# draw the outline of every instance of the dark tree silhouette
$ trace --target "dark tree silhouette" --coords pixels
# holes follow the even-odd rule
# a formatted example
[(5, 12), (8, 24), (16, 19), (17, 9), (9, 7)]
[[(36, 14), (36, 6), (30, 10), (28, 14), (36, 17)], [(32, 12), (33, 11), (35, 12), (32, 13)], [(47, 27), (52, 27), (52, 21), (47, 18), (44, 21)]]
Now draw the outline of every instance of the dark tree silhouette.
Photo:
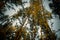
[(58, 0), (52, 0), (53, 3), (50, 3), (49, 6), (53, 9), (53, 13), (59, 15), (59, 19), (60, 17), (60, 0), (56, 1)]

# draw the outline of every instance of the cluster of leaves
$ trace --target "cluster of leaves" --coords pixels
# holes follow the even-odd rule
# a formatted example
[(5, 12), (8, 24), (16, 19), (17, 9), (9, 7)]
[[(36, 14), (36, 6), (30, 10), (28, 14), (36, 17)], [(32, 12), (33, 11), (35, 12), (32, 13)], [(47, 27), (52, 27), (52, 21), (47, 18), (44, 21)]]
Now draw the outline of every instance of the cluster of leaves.
[(22, 0), (0, 0), (0, 2), (1, 2), (8, 3), (6, 2), (17, 4), (21, 4), (22, 2)]
[[(11, 6), (13, 6), (13, 4), (17, 6), (18, 5), (22, 5), (22, 0), (0, 0), (0, 20), (1, 18), (0, 22), (1, 20), (5, 21), (4, 20), (6, 21), (7, 20), (5, 19), (9, 17), (6, 15), (5, 16), (4, 13), (7, 9), (6, 8), (10, 9), (10, 8), (14, 9), (15, 8)], [(4, 17), (6, 16), (8, 17)]]
[(22, 0), (0, 0), (0, 14), (4, 14), (2, 13), (7, 9), (4, 7), (8, 6), (6, 7), (9, 8), (15, 9), (14, 8), (10, 6), (14, 6), (11, 4), (17, 5), (15, 6), (20, 5), (22, 4)]

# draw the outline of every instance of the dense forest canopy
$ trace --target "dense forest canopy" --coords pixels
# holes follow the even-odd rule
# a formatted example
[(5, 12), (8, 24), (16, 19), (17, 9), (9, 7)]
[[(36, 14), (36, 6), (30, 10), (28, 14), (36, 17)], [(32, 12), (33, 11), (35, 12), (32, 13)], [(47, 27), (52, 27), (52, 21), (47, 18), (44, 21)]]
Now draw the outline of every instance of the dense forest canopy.
[[(55, 33), (51, 31), (50, 27), (49, 26), (47, 21), (49, 21), (47, 20), (52, 18), (51, 13), (47, 12), (46, 13), (46, 9), (45, 11), (44, 8), (42, 4), (42, 0), (30, 0), (30, 7), (28, 8), (24, 8), (23, 4), (27, 2), (22, 2), (22, 0), (0, 0), (0, 16), (1, 14), (0, 19), (1, 19), (0, 22), (0, 28), (1, 26), (0, 30), (2, 29), (2, 32), (0, 31), (1, 33), (0, 36), (1, 34), (0, 38), (0, 40), (2, 36), (2, 40), (3, 40), (4, 37), (1, 35), (3, 33), (7, 40), (20, 40), (18, 39), (22, 40), (23, 37), (23, 40), (35, 40), (36, 37), (38, 40), (40, 39), (44, 40), (42, 39), (47, 40), (55, 40)], [(10, 7), (13, 6), (12, 4), (16, 5), (14, 6), (21, 5), (23, 9), (18, 11), (17, 14), (16, 14), (12, 16), (8, 17), (8, 15), (4, 15), (3, 11), (4, 13), (6, 5), (8, 9), (11, 8), (15, 10), (14, 7)], [(56, 6), (54, 2), (53, 1), (54, 5), (53, 7), (55, 8), (55, 6)], [(16, 23), (15, 22), (16, 20), (17, 22)], [(56, 8), (58, 9), (57, 6)], [(15, 25), (14, 26), (14, 22), (15, 24)], [(55, 10), (54, 8), (53, 10)], [(18, 24), (19, 22), (19, 26)], [(50, 6), (51, 8), (51, 5)], [(53, 24), (53, 23), (52, 22), (52, 24)], [(13, 25), (13, 26), (12, 27), (12, 25)], [(28, 25), (28, 26), (27, 27), (27, 25)], [(10, 39), (10, 37), (11, 37), (11, 38)]]

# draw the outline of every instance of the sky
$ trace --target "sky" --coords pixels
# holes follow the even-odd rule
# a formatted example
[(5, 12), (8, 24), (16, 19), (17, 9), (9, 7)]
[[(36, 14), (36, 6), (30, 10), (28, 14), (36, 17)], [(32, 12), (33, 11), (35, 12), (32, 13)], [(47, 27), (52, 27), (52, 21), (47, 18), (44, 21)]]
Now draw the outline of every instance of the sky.
[[(57, 31), (59, 28), (60, 30), (60, 20), (58, 14), (56, 18), (54, 14), (52, 14), (53, 20), (52, 18), (49, 22), (50, 27), (52, 22), (53, 23), (53, 27), (50, 28), (54, 30)], [(47, 0), (43, 0), (43, 5), (46, 10), (50, 12), (52, 12), (52, 9), (49, 8), (49, 3), (53, 3), (52, 2)], [(60, 32), (59, 30), (56, 34), (58, 37), (59, 39), (60, 37)]]

